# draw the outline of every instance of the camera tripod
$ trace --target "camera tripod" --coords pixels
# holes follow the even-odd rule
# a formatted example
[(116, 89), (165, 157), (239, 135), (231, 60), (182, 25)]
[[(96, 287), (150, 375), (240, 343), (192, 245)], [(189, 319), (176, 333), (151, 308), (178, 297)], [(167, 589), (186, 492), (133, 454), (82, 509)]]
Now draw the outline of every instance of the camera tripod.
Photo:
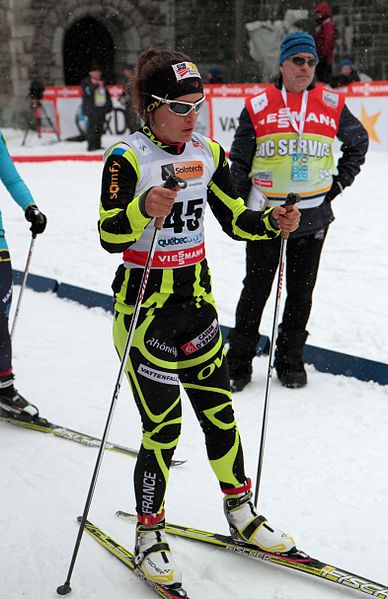
[(24, 146), (27, 139), (28, 133), (33, 130), (37, 132), (39, 138), (41, 137), (42, 125), (42, 116), (44, 117), (52, 130), (56, 134), (58, 141), (62, 141), (61, 140), (59, 133), (41, 101), (36, 99), (32, 99), (31, 102), (30, 113), (27, 119), (26, 128), (25, 128), (23, 140), (21, 145)]

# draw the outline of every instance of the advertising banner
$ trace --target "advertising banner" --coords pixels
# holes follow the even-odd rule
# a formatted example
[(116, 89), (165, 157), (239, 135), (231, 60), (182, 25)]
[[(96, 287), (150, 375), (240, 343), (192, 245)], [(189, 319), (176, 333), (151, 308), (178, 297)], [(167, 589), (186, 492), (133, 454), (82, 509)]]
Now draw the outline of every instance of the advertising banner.
[[(239, 116), (247, 96), (257, 95), (267, 88), (267, 84), (218, 84), (216, 85), (205, 85), (206, 103), (201, 111), (197, 124), (198, 131), (217, 140), (228, 153), (238, 125)], [(374, 82), (358, 82), (334, 91), (346, 94), (348, 107), (357, 118), (361, 121), (368, 132), (370, 140), (370, 150), (388, 152), (388, 81), (378, 81)], [(55, 123), (62, 140), (84, 134), (87, 123), (81, 111), (81, 89), (78, 85), (64, 87), (46, 87), (43, 98), (44, 105), (48, 113), (55, 116)], [(106, 123), (107, 132), (119, 138), (126, 134), (124, 111), (119, 101), (122, 91), (121, 85), (109, 86), (114, 110), (107, 116)]]
[[(80, 86), (53, 86), (51, 87), (46, 87), (43, 97), (43, 102), (48, 114), (54, 112), (56, 116), (55, 120), (55, 124), (62, 140), (64, 140), (84, 134), (87, 126), (87, 120), (82, 113), (81, 107), (82, 103), (82, 93)], [(124, 110), (119, 100), (122, 93), (122, 86), (109, 86), (109, 90), (112, 100), (113, 106), (113, 110), (106, 118), (106, 132), (119, 137), (125, 134), (126, 130)]]

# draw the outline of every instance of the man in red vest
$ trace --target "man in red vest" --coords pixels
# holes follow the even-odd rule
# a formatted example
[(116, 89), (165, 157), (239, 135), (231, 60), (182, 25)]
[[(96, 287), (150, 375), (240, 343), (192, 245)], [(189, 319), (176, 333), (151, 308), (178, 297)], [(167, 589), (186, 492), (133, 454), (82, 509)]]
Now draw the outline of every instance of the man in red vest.
[[(286, 275), (287, 297), (277, 340), (275, 366), (278, 377), (284, 386), (294, 388), (306, 386), (307, 378), (303, 360), (303, 352), (308, 333), (306, 327), (310, 313), (321, 252), (329, 225), (334, 219), (331, 202), (346, 187), (350, 186), (364, 161), (368, 146), (368, 135), (361, 123), (347, 108), (344, 96), (321, 85), (315, 87), (314, 78), (318, 57), (314, 39), (309, 33), (295, 32), (287, 35), (282, 42), (280, 53), (280, 75), (278, 81), (256, 96), (247, 98), (230, 152), (232, 177), (238, 193), (252, 209), (263, 210), (267, 207), (283, 204), (289, 191), (298, 193), (302, 197), (298, 206), (301, 213), (300, 227), (288, 237)], [(228, 359), (232, 391), (241, 391), (252, 378), (252, 360), (256, 353), (261, 317), (268, 298), (279, 262), (280, 239), (260, 244), (248, 241), (246, 249), (246, 275), (243, 282), (243, 288), (236, 312), (236, 324), (229, 337)], [(332, 148), (336, 136), (342, 143), (342, 155), (336, 164)]]

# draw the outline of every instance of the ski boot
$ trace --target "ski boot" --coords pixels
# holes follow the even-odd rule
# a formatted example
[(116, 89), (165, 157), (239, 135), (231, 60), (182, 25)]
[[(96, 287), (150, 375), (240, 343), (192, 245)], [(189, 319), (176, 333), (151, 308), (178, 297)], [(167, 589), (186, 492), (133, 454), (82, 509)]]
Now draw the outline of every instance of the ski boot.
[[(149, 515), (151, 516), (141, 516), (142, 521), (137, 522), (136, 533), (135, 557), (136, 565), (142, 572), (146, 578), (165, 587), (176, 597), (188, 597), (182, 586), (182, 579), (181, 574), (176, 565), (166, 538), (164, 517), (161, 521), (157, 516)], [(151, 525), (147, 523), (151, 521)]]
[(0, 408), (6, 415), (20, 420), (33, 421), (39, 418), (39, 411), (37, 407), (29, 402), (22, 396), (18, 393), (13, 384), (13, 379), (0, 383)]
[(261, 549), (271, 553), (286, 554), (295, 551), (295, 544), (293, 538), (289, 535), (269, 525), (265, 517), (258, 515), (252, 501), (252, 492), (248, 490), (242, 493), (236, 495), (229, 494), (224, 497), (224, 510), (230, 529), (230, 533), (233, 538), (237, 540), (241, 540), (251, 545), (255, 545)]

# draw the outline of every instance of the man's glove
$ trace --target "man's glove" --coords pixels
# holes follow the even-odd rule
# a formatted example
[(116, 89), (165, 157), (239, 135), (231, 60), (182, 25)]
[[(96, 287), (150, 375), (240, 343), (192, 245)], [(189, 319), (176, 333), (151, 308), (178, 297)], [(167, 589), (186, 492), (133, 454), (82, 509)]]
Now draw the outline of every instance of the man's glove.
[(343, 193), (344, 187), (344, 186), (336, 176), (334, 176), (332, 185), (325, 197), (326, 200), (330, 202), (338, 195)]
[(25, 216), (26, 220), (30, 222), (31, 224), (30, 230), (34, 236), (41, 233), (45, 230), (47, 222), (46, 216), (40, 211), (36, 205), (32, 204), (26, 208), (25, 212)]

